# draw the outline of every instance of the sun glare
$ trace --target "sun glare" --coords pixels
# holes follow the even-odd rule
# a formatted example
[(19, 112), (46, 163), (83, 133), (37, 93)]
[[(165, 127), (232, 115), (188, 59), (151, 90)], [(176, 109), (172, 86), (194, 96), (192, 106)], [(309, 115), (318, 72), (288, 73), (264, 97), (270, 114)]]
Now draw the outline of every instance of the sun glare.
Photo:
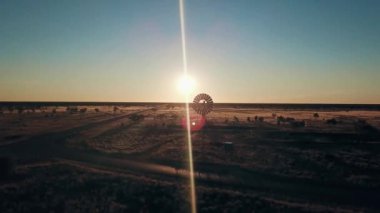
[(194, 79), (187, 75), (185, 75), (181, 77), (178, 82), (178, 85), (177, 85), (180, 92), (184, 94), (189, 94), (193, 92), (195, 92), (194, 91), (196, 84)]

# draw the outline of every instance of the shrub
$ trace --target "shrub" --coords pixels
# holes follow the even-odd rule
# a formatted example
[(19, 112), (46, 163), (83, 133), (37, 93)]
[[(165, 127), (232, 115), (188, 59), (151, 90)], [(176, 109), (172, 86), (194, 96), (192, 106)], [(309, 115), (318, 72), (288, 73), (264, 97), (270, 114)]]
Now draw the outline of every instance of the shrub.
[(72, 107), (68, 106), (66, 109), (67, 112), (74, 113), (78, 112), (78, 108), (76, 107)]
[(18, 113), (18, 114), (22, 114), (24, 110), (22, 107), (21, 107), (17, 109)]
[(8, 106), (8, 109), (9, 113), (13, 113), (14, 109), (14, 107), (12, 106)]
[(144, 115), (138, 114), (133, 114), (127, 117), (129, 118), (129, 119), (133, 121), (138, 121), (144, 119)]
[(294, 118), (290, 117), (286, 117), (285, 120), (285, 122), (290, 122), (288, 123), (293, 122), (296, 120)]
[(13, 159), (9, 157), (0, 157), (0, 179), (4, 179), (8, 178), (12, 175), (14, 171), (14, 167), (15, 167)]
[(368, 132), (377, 132), (378, 130), (374, 127), (368, 123), (367, 122), (365, 119), (358, 119), (354, 124), (357, 129)]
[(328, 124), (332, 124), (333, 125), (337, 124), (337, 120), (334, 118), (330, 119), (327, 119), (326, 122)]
[(285, 122), (285, 118), (282, 116), (278, 116), (277, 119), (277, 125), (281, 125), (281, 122)]
[(358, 119), (357, 122), (357, 124), (362, 125), (366, 125), (367, 123), (368, 122), (364, 119)]
[(282, 116), (278, 116), (277, 119), (278, 122), (285, 122), (285, 118)]
[(306, 124), (305, 121), (294, 121), (290, 122), (293, 127), (305, 127)]

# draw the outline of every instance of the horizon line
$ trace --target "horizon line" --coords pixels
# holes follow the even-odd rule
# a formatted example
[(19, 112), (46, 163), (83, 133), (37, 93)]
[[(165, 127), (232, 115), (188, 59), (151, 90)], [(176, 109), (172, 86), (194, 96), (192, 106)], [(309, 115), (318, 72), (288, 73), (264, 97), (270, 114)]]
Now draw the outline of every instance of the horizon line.
[[(70, 103), (97, 104), (95, 103), (108, 104), (162, 104), (185, 104), (185, 102), (163, 101), (0, 101), (0, 104), (4, 104), (17, 103), (17, 104), (24, 103), (66, 103), (64, 104)], [(380, 107), (380, 103), (336, 103), (330, 102), (332, 103), (320, 102), (215, 102), (213, 103), (218, 105), (225, 104), (230, 104), (253, 105), (379, 105)], [(191, 103), (193, 102), (188, 102)]]

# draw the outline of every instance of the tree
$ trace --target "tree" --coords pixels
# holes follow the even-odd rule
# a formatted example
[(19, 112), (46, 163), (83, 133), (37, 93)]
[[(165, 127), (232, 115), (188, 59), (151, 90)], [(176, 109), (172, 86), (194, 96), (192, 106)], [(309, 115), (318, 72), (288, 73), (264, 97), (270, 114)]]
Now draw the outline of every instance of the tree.
[(319, 118), (319, 114), (318, 113), (314, 113), (313, 116), (315, 119)]
[(116, 106), (113, 107), (113, 111), (115, 114), (117, 110), (118, 110), (120, 109)]

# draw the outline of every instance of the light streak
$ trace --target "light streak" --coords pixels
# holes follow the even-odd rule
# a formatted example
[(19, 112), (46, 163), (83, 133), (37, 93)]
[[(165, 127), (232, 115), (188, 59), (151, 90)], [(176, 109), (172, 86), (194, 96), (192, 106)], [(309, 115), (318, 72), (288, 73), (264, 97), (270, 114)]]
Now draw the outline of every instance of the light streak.
[[(197, 213), (196, 204), (195, 184), (194, 177), (193, 161), (192, 150), (191, 129), (190, 120), (189, 99), (189, 95), (187, 92), (185, 95), (186, 121), (187, 139), (188, 145), (189, 167), (190, 173), (189, 171), (190, 185), (191, 210), (192, 213)], [(184, 76), (187, 76), (188, 73), (187, 66), (186, 41), (185, 31), (185, 27), (184, 0), (179, 0), (180, 21), (181, 29), (182, 52), (183, 70)]]

